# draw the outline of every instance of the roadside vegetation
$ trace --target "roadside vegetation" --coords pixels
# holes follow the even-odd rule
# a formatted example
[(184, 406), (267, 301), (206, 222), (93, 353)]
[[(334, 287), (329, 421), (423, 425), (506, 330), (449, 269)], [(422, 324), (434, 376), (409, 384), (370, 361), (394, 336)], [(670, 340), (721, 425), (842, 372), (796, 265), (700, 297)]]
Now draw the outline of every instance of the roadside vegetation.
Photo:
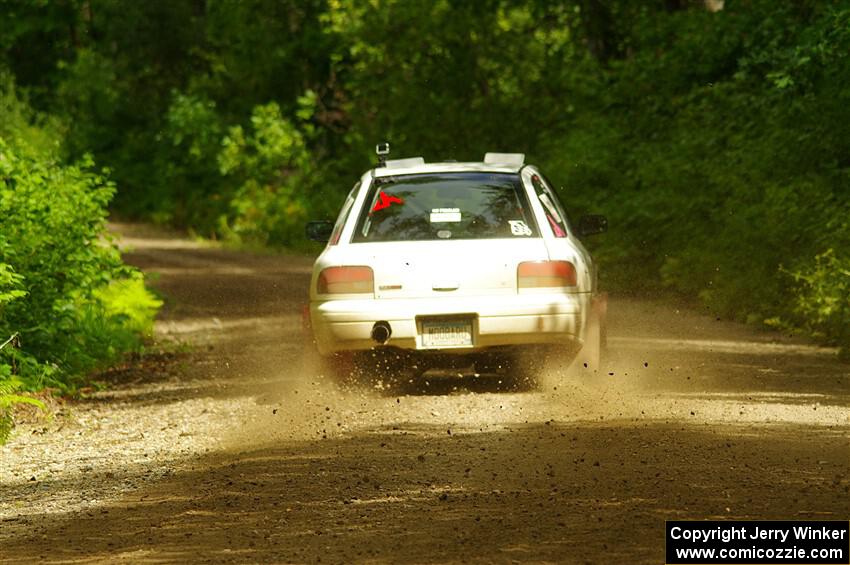
[(304, 220), (332, 216), (360, 171), (372, 165), (374, 143), (389, 140), (396, 156), (422, 155), (427, 159), (479, 160), (486, 150), (521, 151), (548, 172), (575, 213), (596, 212), (610, 216), (612, 232), (594, 243), (609, 290), (676, 294), (700, 302), (721, 316), (808, 334), (849, 351), (850, 341), (850, 6), (846, 1), (700, 0), (569, 0), (558, 3), (529, 0), (408, 2), (397, 0), (276, 0), (148, 2), (129, 0), (16, 1), (0, 4), (0, 66), (4, 67), (0, 159), (3, 225), (0, 234), (0, 327), (3, 335), (21, 332), (22, 349), (3, 349), (3, 360), (17, 355), (28, 388), (59, 379), (63, 385), (129, 347), (149, 326), (156, 303), (102, 235), (107, 206), (121, 215), (190, 229), (203, 236), (254, 245), (302, 247)]
[(119, 253), (104, 231), (107, 208), (115, 187), (97, 172), (89, 156), (71, 162), (62, 155), (62, 133), (58, 122), (35, 113), (16, 96), (12, 81), (6, 74), (0, 78), (0, 244), (0, 430), (0, 443), (7, 437), (11, 426), (10, 412), (14, 403), (40, 404), (19, 392), (51, 388), (65, 394), (84, 384), (90, 372), (115, 362), (122, 354), (139, 348), (142, 338), (150, 332), (159, 301), (146, 290), (140, 273), (122, 264)]

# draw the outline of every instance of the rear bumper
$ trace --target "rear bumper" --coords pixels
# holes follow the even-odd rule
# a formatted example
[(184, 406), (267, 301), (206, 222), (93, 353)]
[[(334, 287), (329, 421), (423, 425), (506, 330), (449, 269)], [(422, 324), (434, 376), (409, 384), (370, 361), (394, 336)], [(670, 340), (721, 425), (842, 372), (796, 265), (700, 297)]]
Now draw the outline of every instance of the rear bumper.
[(398, 299), (371, 299), (317, 301), (310, 304), (309, 312), (310, 324), (319, 352), (323, 354), (345, 351), (368, 350), (376, 345), (370, 336), (376, 321), (386, 321), (391, 326), (392, 334), (386, 345), (403, 349), (427, 351), (420, 338), (422, 317), (459, 316), (470, 316), (473, 326), (473, 346), (469, 347), (435, 350), (446, 353), (467, 353), (505, 346), (562, 343), (579, 339), (590, 299), (585, 293), (563, 294), (535, 294)]

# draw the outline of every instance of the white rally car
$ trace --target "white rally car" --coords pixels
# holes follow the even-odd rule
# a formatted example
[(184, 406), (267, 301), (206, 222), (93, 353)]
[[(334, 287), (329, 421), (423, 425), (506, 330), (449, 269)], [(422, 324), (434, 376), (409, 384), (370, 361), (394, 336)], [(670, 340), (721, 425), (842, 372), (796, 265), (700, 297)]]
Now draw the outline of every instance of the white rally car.
[(523, 154), (487, 153), (483, 162), (425, 163), (422, 158), (388, 160), (364, 174), (346, 198), (336, 222), (310, 222), (307, 227), (308, 238), (328, 243), (313, 265), (309, 307), (305, 309), (305, 329), (329, 369), (340, 371), (364, 370), (416, 375), (433, 368), (470, 369), (475, 373), (503, 373), (509, 377), (532, 377), (543, 359), (555, 354), (563, 367), (578, 357), (578, 369), (598, 370), (605, 339), (605, 296), (598, 291), (595, 264), (580, 238), (607, 230), (607, 220), (601, 216), (584, 216), (575, 228), (570, 222), (554, 188), (536, 167), (524, 164)]

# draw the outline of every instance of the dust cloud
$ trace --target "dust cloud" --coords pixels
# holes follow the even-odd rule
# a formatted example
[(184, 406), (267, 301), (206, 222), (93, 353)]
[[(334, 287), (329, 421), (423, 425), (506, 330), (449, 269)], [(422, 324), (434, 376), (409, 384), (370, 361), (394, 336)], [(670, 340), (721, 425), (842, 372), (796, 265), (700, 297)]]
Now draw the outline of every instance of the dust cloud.
[[(431, 371), (410, 382), (390, 382), (381, 374), (366, 375), (357, 381), (340, 382), (320, 373), (298, 348), (291, 348), (283, 361), (280, 352), (267, 352), (269, 359), (255, 359), (266, 383), (252, 408), (243, 415), (244, 426), (224, 437), (224, 445), (232, 449), (249, 444), (336, 438), (353, 433), (406, 433), (442, 435), (491, 432), (524, 425), (566, 423), (648, 424), (653, 423), (724, 426), (738, 426), (784, 424), (845, 426), (849, 423), (847, 406), (828, 402), (826, 392), (790, 392), (782, 386), (763, 386), (769, 380), (794, 380), (796, 371), (812, 372), (819, 362), (831, 364), (834, 352), (773, 334), (764, 334), (683, 309), (677, 310), (658, 303), (615, 301), (611, 308), (608, 353), (604, 370), (594, 372), (579, 366), (564, 367), (548, 361), (535, 383), (514, 382), (497, 376)], [(300, 340), (300, 336), (292, 335), (290, 341)]]

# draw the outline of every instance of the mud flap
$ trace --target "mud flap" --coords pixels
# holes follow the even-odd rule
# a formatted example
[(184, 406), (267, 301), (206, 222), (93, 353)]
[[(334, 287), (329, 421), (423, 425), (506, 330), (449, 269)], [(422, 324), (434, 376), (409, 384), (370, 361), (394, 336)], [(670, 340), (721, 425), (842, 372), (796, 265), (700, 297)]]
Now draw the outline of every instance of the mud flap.
[(573, 369), (577, 374), (600, 373), (604, 368), (605, 355), (607, 347), (607, 306), (608, 298), (607, 293), (599, 293), (592, 297), (587, 323), (585, 330), (584, 343), (573, 365)]
[(600, 335), (599, 346), (600, 344), (600, 352), (603, 362), (607, 352), (607, 321), (608, 299), (608, 292), (603, 293), (597, 293), (593, 298), (591, 302), (591, 313), (598, 322)]

